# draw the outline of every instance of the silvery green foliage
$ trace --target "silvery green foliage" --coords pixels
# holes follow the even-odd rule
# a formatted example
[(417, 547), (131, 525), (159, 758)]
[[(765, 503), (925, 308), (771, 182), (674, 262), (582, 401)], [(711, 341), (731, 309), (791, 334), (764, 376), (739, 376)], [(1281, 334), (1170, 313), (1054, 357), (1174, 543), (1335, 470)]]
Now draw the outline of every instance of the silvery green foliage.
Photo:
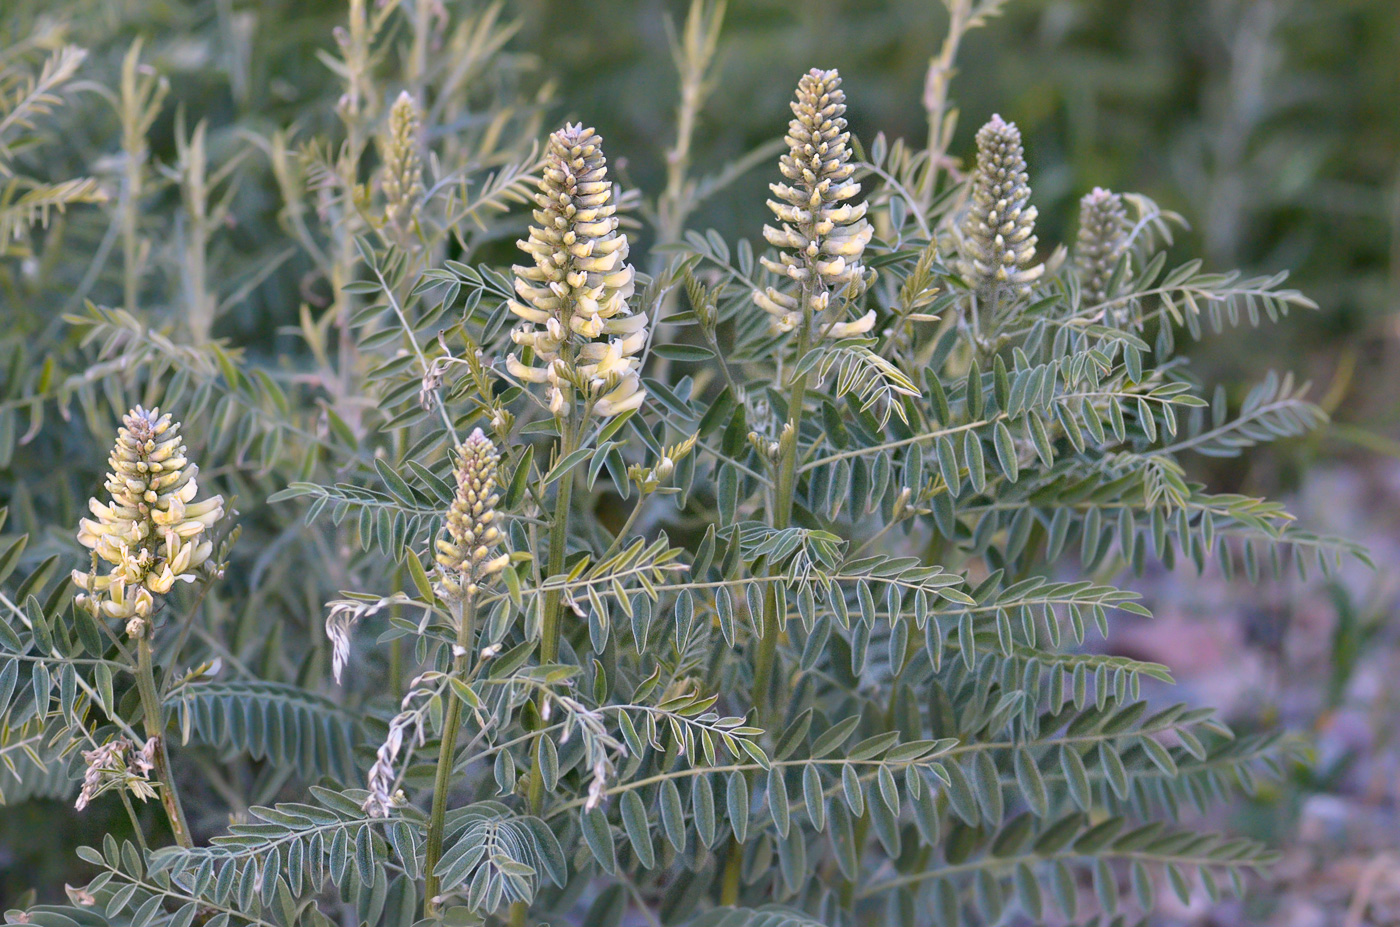
[[(447, 26), (402, 7), (354, 2), (339, 42), (337, 128), (298, 141), (279, 131), (262, 138), (284, 196), (281, 245), (294, 250), (328, 290), (279, 355), (208, 338), (212, 328), (129, 305), (90, 306), (70, 322), (85, 344), (55, 352), (50, 373), (22, 379), (24, 409), (79, 411), (105, 441), (114, 411), (140, 400), (177, 411), (201, 462), (247, 529), (220, 582), (154, 619), (162, 722), (197, 845), (168, 847), (157, 814), (138, 814), (148, 845), (107, 835), (76, 851), (97, 873), (63, 905), (29, 907), (29, 923), (168, 925), (477, 923), (779, 925), (1082, 923), (1141, 917), (1164, 896), (1236, 890), (1273, 856), (1267, 847), (1176, 822), (1273, 772), (1293, 747), (1275, 736), (1235, 737), (1210, 711), (1143, 698), (1143, 683), (1169, 684), (1170, 668), (1100, 652), (1114, 616), (1148, 612), (1116, 579), (1158, 563), (1243, 572), (1328, 569), (1357, 548), (1303, 531), (1273, 502), (1211, 492), (1185, 475), (1189, 455), (1228, 455), (1317, 426), (1323, 417), (1288, 376), (1268, 378), (1235, 407), (1219, 389), (1209, 401), (1175, 357), (1175, 339), (1311, 305), (1278, 277), (1249, 279), (1166, 262), (1172, 218), (1143, 197), (1124, 196), (1134, 231), (1089, 299), (1076, 268), (1047, 254), (1044, 274), (1001, 289), (992, 312), (948, 262), (976, 178), (960, 183), (927, 153), (879, 137), (851, 147), (871, 237), (859, 257), (874, 280), (840, 292), (849, 318), (876, 320), (850, 337), (810, 347), (753, 302), (800, 282), (770, 271), (749, 242), (689, 229), (646, 261), (627, 309), (649, 319), (640, 408), (587, 420), (564, 454), (558, 418), (505, 375), (514, 287), (495, 240), (525, 236), (546, 125), (509, 99), (484, 102), (489, 119), (454, 111), (465, 54), (482, 70), (512, 67), (494, 7)], [(133, 723), (131, 665), (116, 631), (71, 606), (77, 542), (32, 556), (22, 534), (0, 540), (0, 751), (5, 799), (74, 795), (80, 753)], [(467, 596), (442, 583), (432, 557), (455, 497), (457, 448), (478, 427), (500, 454), (494, 512), (506, 561)], [(362, 155), (407, 132), (388, 107), (405, 88), (440, 102), (422, 107), (421, 196), (392, 222)], [(126, 87), (134, 125), (160, 94), (133, 64)], [(551, 602), (563, 611), (558, 658), (541, 664), (539, 640)], [(457, 54), (426, 70), (412, 48), (430, 29)], [(703, 2), (677, 43), (704, 47), (717, 13)], [(548, 570), (551, 534), (565, 541), (561, 570)], [(433, 795), (434, 773), (446, 763), (448, 790)], [(443, 749), (445, 718), (461, 724)]]

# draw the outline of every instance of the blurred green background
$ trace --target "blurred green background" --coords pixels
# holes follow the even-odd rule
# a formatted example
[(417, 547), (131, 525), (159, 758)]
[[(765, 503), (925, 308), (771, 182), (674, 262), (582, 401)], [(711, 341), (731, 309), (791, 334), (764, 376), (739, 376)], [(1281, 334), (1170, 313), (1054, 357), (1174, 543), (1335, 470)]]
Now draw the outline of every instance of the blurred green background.
[[(1309, 377), (1336, 423), (1322, 434), (1203, 471), (1215, 489), (1294, 494), (1306, 505), (1350, 504), (1361, 513), (1350, 527), (1386, 538), (1397, 501), (1365, 486), (1400, 487), (1392, 460), (1400, 455), (1400, 355), (1396, 342), (1400, 287), (1400, 4), (1394, 0), (1010, 0), (1003, 14), (966, 40), (951, 91), (962, 113), (952, 154), (967, 155), (975, 129), (995, 111), (1019, 124), (1025, 135), (1042, 243), (1072, 240), (1078, 198), (1095, 185), (1145, 193), (1190, 221), (1185, 243), (1215, 270), (1294, 271), (1292, 282), (1322, 307), (1269, 329), (1232, 331), (1194, 348), (1198, 377), (1243, 388), (1270, 367)], [(293, 259), (278, 263), (280, 201), (267, 159), (248, 144), (249, 133), (291, 126), (309, 133), (334, 125), (339, 81), (318, 58), (346, 13), (340, 0), (0, 0), (0, 48), (44, 34), (87, 47), (86, 89), (45, 124), (50, 143), (18, 157), (25, 174), (56, 180), (87, 173), (109, 183), (119, 176), (116, 116), (106, 99), (133, 39), (144, 40), (143, 60), (170, 81), (171, 92), (152, 130), (152, 159), (174, 164), (177, 118), (208, 119), (211, 162), (238, 157), (236, 192), (215, 273), (247, 293), (221, 317), (217, 333), (254, 354), (289, 345), (278, 328), (296, 322), (306, 270)], [(810, 66), (842, 69), (854, 132), (868, 145), (877, 132), (921, 142), (927, 130), (921, 99), (925, 72), (943, 37), (947, 15), (939, 0), (729, 0), (716, 88), (703, 115), (693, 154), (696, 174), (708, 173), (782, 133), (794, 81)], [(517, 69), (482, 81), (526, 79), (528, 94), (553, 87), (546, 123), (578, 118), (599, 128), (622, 180), (652, 196), (662, 188), (677, 93), (668, 22), (685, 18), (684, 0), (523, 0), (501, 6), (521, 26), (508, 47)], [(120, 303), (119, 262), (93, 262), (109, 229), (96, 210), (67, 215), (30, 260), (0, 264), (0, 311), (10, 339), (54, 337), (58, 316), (89, 299)], [(1311, 694), (1292, 707), (1282, 685), (1268, 708), (1321, 731), (1372, 659), (1396, 663), (1391, 590), (1365, 579), (1322, 597), (1322, 656), (1290, 681)], [(56, 853), (87, 825), (56, 803), (34, 802), (0, 810), (0, 904), (33, 883), (61, 884), (71, 864)], [(64, 448), (89, 446), (84, 424), (56, 422), (0, 472), (0, 502), (29, 497), (41, 461), (75, 459)], [(758, 238), (771, 169), (762, 166), (692, 219), (729, 237)], [(1257, 826), (1291, 840), (1310, 794), (1348, 796), (1365, 789), (1345, 777), (1351, 765), (1300, 775)], [(1394, 716), (1382, 713), (1360, 750), (1393, 774), (1383, 796), (1393, 810), (1399, 773)], [(1257, 649), (1286, 669), (1286, 648), (1242, 611), (1234, 646)], [(168, 188), (143, 204), (143, 222), (178, 235), (178, 196)], [(32, 494), (54, 510), (21, 513), (39, 522), (71, 524), (80, 494)], [(145, 303), (157, 313), (178, 311), (178, 281), (161, 278), (157, 260)], [(95, 473), (72, 473), (73, 486), (94, 484)], [(467, 0), (421, 0), (466, 10)], [(1299, 613), (1280, 606), (1283, 624)]]

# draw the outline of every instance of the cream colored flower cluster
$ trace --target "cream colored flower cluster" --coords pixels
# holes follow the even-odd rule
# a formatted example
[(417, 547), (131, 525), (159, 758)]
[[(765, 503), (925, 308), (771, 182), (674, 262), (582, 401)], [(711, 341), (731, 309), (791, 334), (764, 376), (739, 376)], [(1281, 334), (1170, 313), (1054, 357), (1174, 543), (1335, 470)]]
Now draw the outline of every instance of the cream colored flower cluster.
[[(779, 168), (786, 182), (769, 185), (776, 198), (767, 202), (782, 226), (764, 226), (765, 239), (780, 250), (777, 261), (765, 256), (759, 259), (768, 270), (798, 283), (802, 297), (770, 287), (752, 294), (756, 304), (772, 315), (775, 328), (789, 332), (807, 320), (815, 324), (833, 296), (859, 295), (869, 281), (861, 258), (874, 230), (865, 218), (867, 203), (851, 203), (861, 186), (854, 180), (841, 79), (837, 71), (812, 69), (800, 79), (792, 109), (794, 113), (785, 140), (791, 150), (780, 157)], [(858, 321), (834, 321), (823, 326), (818, 333), (837, 339), (870, 332), (876, 317), (873, 309)]]
[(1097, 186), (1080, 200), (1079, 228), (1074, 254), (1074, 262), (1080, 278), (1083, 304), (1095, 305), (1106, 300), (1113, 273), (1129, 242), (1130, 223), (1122, 196)]
[(509, 554), (493, 555), (493, 549), (500, 543), (501, 533), (495, 522), (499, 496), (496, 492), (499, 455), (494, 445), (478, 427), (459, 448), (455, 474), (457, 486), (455, 496), (446, 516), (445, 533), (436, 543), (436, 559), (443, 572), (442, 586), (449, 595), (470, 597), (476, 594), (479, 582), (505, 568), (509, 561)]
[(81, 520), (78, 540), (112, 568), (104, 575), (74, 571), (73, 580), (83, 592), (76, 601), (95, 616), (128, 620), (128, 631), (134, 635), (147, 630), (155, 595), (168, 593), (176, 581), (193, 582), (214, 549), (206, 533), (224, 514), (222, 495), (196, 502), (198, 466), (187, 459), (178, 424), (172, 423), (170, 415), (137, 406), (125, 416), (108, 463), (111, 468), (104, 485), (112, 499), (107, 505), (94, 498), (88, 503), (94, 518)]
[(983, 290), (1004, 286), (1018, 292), (1027, 292), (1032, 283), (1043, 275), (1046, 266), (1034, 262), (1036, 242), (1033, 225), (1038, 211), (1028, 203), (1031, 195), (1020, 130), (995, 114), (976, 135), (977, 163), (973, 179), (971, 204), (962, 222), (959, 269), (968, 282)]
[(606, 179), (606, 164), (598, 134), (582, 125), (567, 125), (551, 135), (528, 239), (517, 244), (533, 258), (533, 266), (513, 266), (517, 299), (509, 307), (523, 322), (511, 335), (516, 344), (532, 350), (535, 363), (527, 364), (512, 354), (507, 357), (507, 370), (522, 381), (547, 385), (548, 406), (555, 415), (564, 414), (578, 389), (597, 416), (613, 416), (640, 406), (645, 396), (639, 375), (640, 353), (646, 343), (646, 315), (632, 313), (626, 302), (634, 290), (634, 270), (627, 262), (628, 240), (619, 230), (611, 182)]

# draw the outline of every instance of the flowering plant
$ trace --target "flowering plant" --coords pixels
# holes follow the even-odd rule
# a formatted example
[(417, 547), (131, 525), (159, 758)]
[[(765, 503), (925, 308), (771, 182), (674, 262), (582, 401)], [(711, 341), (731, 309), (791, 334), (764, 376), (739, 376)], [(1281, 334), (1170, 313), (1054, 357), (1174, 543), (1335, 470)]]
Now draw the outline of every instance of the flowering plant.
[[(115, 796), (130, 817), (130, 837), (78, 850), (95, 875), (63, 905), (25, 905), (10, 921), (52, 924), (586, 924), (805, 925), (1001, 923), (1014, 908), (1038, 924), (1153, 909), (1162, 893), (1216, 892), (1272, 859), (1264, 845), (1196, 830), (1181, 810), (1251, 784), (1291, 749), (1273, 737), (1236, 738), (1210, 711), (1156, 703), (1170, 670), (1098, 648), (1114, 615), (1149, 613), (1115, 578), (1155, 562), (1236, 569), (1321, 565), (1363, 552), (1302, 530), (1276, 505), (1191, 482), (1183, 458), (1227, 454), (1311, 428), (1323, 418), (1288, 378), (1270, 378), (1237, 407), (1205, 399), (1176, 356), (1176, 337), (1312, 304), (1277, 277), (1248, 280), (1165, 263), (1175, 217), (1140, 195), (1089, 192), (1073, 246), (1041, 247), (1020, 131), (994, 115), (964, 165), (948, 152), (954, 122), (937, 58), (928, 88), (928, 146), (852, 135), (841, 74), (818, 68), (800, 76), (774, 169), (765, 248), (684, 227), (696, 201), (725, 187), (691, 180), (690, 137), (703, 106), (724, 7), (696, 0), (676, 45), (684, 88), (668, 187), (652, 201), (616, 185), (595, 130), (568, 122), (538, 148), (539, 114), (493, 99), (481, 118), (456, 111), (468, 68), (428, 66), (433, 17), (415, 5), (352, 3), (340, 40), (338, 130), (293, 148), (283, 131), (261, 139), (284, 197), (284, 234), (327, 297), (301, 308), (297, 350), (270, 359), (211, 337), (219, 305), (190, 273), (199, 311), (158, 329), (146, 323), (138, 265), (121, 308), (88, 307), (82, 370), (34, 391), (33, 406), (80, 404), (105, 429), (95, 391), (181, 410), (189, 427), (139, 403), (122, 419), (104, 490), (77, 531), (91, 567), (59, 580), (43, 565), (1, 598), (0, 712), (27, 749), (22, 787), (76, 795), (84, 814)], [(509, 68), (494, 6), (451, 36), (475, 66)], [(161, 102), (134, 57), (122, 90), (133, 129)], [(208, 215), (200, 131), (185, 139), (189, 215)], [(191, 449), (244, 501), (244, 513), (200, 491)], [(956, 42), (996, 5), (951, 1)], [(399, 17), (412, 39), (395, 78), (384, 74)], [(504, 267), (496, 240), (510, 235), (527, 259)]]

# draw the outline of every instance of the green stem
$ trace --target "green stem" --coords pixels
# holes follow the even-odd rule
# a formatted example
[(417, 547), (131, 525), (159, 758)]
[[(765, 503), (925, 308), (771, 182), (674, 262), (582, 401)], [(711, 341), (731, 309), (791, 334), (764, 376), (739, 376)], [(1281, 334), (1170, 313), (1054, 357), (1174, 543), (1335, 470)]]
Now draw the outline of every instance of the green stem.
[[(573, 481), (571, 472), (560, 476), (556, 497), (553, 521), (551, 525), (546, 578), (563, 573), (567, 549), (568, 527)], [(563, 587), (546, 592), (542, 616), (540, 658), (541, 664), (554, 663), (558, 657)], [(543, 778), (536, 767), (529, 775), (527, 794), (531, 813), (538, 816), (542, 812), (544, 799)], [(570, 418), (560, 418), (559, 460), (563, 460), (576, 449), (577, 436)], [(511, 927), (524, 927), (529, 908), (523, 901), (511, 904), (509, 920)]]
[(754, 723), (761, 727), (768, 727), (770, 707), (769, 700), (777, 657), (777, 645), (781, 633), (778, 619), (776, 583), (765, 584), (761, 625), (761, 633), (757, 652), (752, 696), (755, 714)]
[[(787, 428), (780, 447), (781, 454), (770, 517), (771, 526), (780, 529), (789, 527), (796, 485), (799, 437), (808, 376), (802, 373), (793, 383), (789, 400)], [(754, 708), (754, 723), (762, 727), (768, 727), (773, 706), (768, 704), (777, 662), (780, 626), (776, 583), (766, 583), (765, 587), (759, 644), (756, 655), (752, 701)], [(742, 867), (742, 848), (737, 841), (731, 841), (730, 851), (722, 878), (721, 904), (735, 904), (738, 898)], [(811, 319), (805, 319), (800, 332), (797, 358), (801, 360), (810, 348), (809, 337)], [(803, 305), (810, 305), (810, 295), (804, 286)]]
[[(790, 525), (796, 487), (799, 436), (808, 377), (805, 373), (795, 378), (790, 395), (787, 426), (783, 437), (771, 520), (772, 528), (783, 529)], [(770, 708), (768, 701), (776, 663), (780, 625), (776, 584), (769, 584), (765, 590), (759, 647), (757, 652), (752, 700), (755, 710), (755, 723), (764, 727), (769, 721)], [(799, 343), (799, 360), (808, 350), (807, 327), (805, 323)]]
[[(440, 891), (440, 880), (435, 870), (442, 851), (447, 800), (454, 763), (457, 739), (461, 722), (461, 699), (452, 693), (449, 698), (436, 769), (432, 803), (427, 832), (425, 866), (426, 877), (424, 902), (425, 914), (433, 914), (437, 910), (436, 898)], [(475, 603), (470, 597), (463, 603), (459, 603), (457, 647), (458, 653), (453, 659), (452, 676), (460, 678), (465, 674), (471, 652), (475, 620)]]
[[(566, 473), (560, 477), (556, 498), (553, 522), (551, 526), (546, 580), (563, 572), (567, 548), (568, 527), (573, 483), (572, 474)], [(557, 587), (546, 594), (543, 611), (540, 658), (542, 665), (555, 662), (558, 656), (563, 589)], [(562, 419), (559, 460), (564, 459), (576, 449), (576, 437), (570, 419)]]
[(212, 580), (205, 580), (201, 585), (196, 598), (186, 615), (175, 644), (167, 655), (169, 663), (162, 682), (162, 687), (166, 689), (170, 686), (175, 667), (179, 656), (193, 628), (200, 606), (212, 585)]
[(604, 553), (597, 558), (597, 562), (604, 562), (616, 552), (635, 523), (643, 507), (650, 496), (639, 492), (639, 498), (623, 524)]
[(154, 771), (161, 785), (160, 796), (176, 843), (187, 849), (193, 846), (185, 816), (171, 772), (164, 734), (164, 717), (155, 684), (150, 639), (143, 635), (138, 642), (138, 661), (135, 675), (144, 717), (145, 733), (148, 741), (155, 739), (155, 747), (153, 759)]
[(802, 416), (802, 406), (805, 400), (808, 377), (805, 373), (797, 378), (793, 385), (789, 403), (788, 425), (792, 435), (783, 450), (783, 455), (780, 460), (775, 491), (775, 503), (772, 526), (780, 529), (788, 527), (790, 523), (796, 485), (798, 454), (798, 440)]
[(731, 835), (722, 881), (720, 902), (721, 906), (734, 906), (738, 904), (742, 867), (743, 846)]
[(135, 838), (143, 854), (148, 853), (149, 849), (141, 824), (129, 797), (127, 790), (123, 788), (117, 791), (131, 823)]

